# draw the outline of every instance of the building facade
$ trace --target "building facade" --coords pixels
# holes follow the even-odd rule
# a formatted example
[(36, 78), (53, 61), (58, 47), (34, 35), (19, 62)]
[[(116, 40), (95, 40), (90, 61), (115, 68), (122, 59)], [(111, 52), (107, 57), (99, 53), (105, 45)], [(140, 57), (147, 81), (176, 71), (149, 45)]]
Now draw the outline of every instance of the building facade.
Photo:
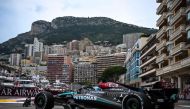
[(98, 56), (96, 57), (97, 69), (97, 79), (101, 77), (104, 70), (109, 67), (112, 66), (124, 66), (125, 56), (126, 58), (125, 54), (126, 56), (126, 52), (120, 52), (122, 53), (117, 53), (108, 55)]
[(72, 52), (73, 51), (79, 50), (79, 41), (77, 40), (72, 40), (69, 44), (69, 48)]
[(188, 0), (157, 0), (157, 3), (159, 3), (159, 8), (158, 6), (157, 11), (156, 13), (161, 16), (160, 17), (157, 21), (157, 27), (159, 27), (159, 30), (156, 37), (157, 38), (159, 42), (157, 47), (155, 48), (158, 52), (158, 56), (156, 60), (156, 62), (159, 66), (159, 68), (156, 73), (160, 78), (160, 80), (169, 81), (173, 82), (174, 83), (176, 87), (180, 89), (180, 96), (185, 98), (187, 97), (185, 93), (186, 90), (190, 89), (190, 69), (189, 71), (190, 65), (190, 51), (189, 47), (190, 37), (190, 25), (189, 27), (190, 21), (190, 10), (189, 5), (190, 7), (190, 1)]
[(142, 38), (138, 39), (136, 43), (135, 43), (131, 49), (129, 49), (127, 53), (128, 53), (126, 59), (125, 63), (127, 71), (126, 74), (126, 84), (127, 84), (134, 87), (140, 87), (141, 79), (139, 78), (140, 70), (140, 59), (141, 51), (140, 51), (145, 44), (146, 44), (147, 38), (148, 37), (140, 37)]
[(21, 55), (22, 54), (14, 53), (10, 55), (10, 60), (9, 58), (10, 65), (15, 66), (20, 66), (21, 62)]
[(33, 46), (33, 44), (26, 44), (25, 47), (25, 58), (30, 57), (34, 56), (33, 55), (34, 44)]
[(34, 38), (34, 42), (33, 45), (34, 45), (33, 49), (34, 47), (33, 51), (34, 53), (37, 52), (42, 52), (43, 50), (43, 43), (41, 42), (36, 38)]
[(66, 78), (64, 78), (64, 80), (66, 83), (70, 83), (73, 82), (73, 68), (74, 70), (71, 56), (64, 56), (64, 60), (63, 73)]
[(140, 37), (140, 36), (144, 34), (145, 33), (131, 33), (129, 34), (124, 34), (123, 37), (123, 44), (126, 44), (126, 48), (127, 50), (133, 47), (134, 45)]
[(97, 72), (97, 67), (95, 63), (81, 62), (77, 64), (76, 63), (74, 70), (74, 82), (79, 83), (86, 83), (97, 84), (97, 78), (96, 80)]
[(50, 52), (48, 53), (53, 54), (65, 55), (66, 53), (66, 47), (63, 46), (65, 45), (53, 45), (51, 46), (50, 47)]
[(48, 55), (47, 70), (47, 79), (51, 82), (55, 82), (56, 80), (60, 80), (62, 82), (64, 81), (64, 77), (63, 74), (64, 76), (63, 70), (64, 60), (64, 56), (62, 55), (50, 54), (52, 55)]
[(158, 77), (156, 75), (156, 69), (158, 68), (158, 64), (156, 64), (157, 51), (156, 50), (157, 43), (156, 34), (151, 34), (153, 35), (150, 35), (145, 46), (141, 49), (141, 53), (140, 62), (141, 62), (140, 67), (141, 71), (139, 77), (139, 79), (140, 77), (142, 82), (140, 84), (141, 87), (151, 87), (151, 85), (157, 81), (158, 81)]

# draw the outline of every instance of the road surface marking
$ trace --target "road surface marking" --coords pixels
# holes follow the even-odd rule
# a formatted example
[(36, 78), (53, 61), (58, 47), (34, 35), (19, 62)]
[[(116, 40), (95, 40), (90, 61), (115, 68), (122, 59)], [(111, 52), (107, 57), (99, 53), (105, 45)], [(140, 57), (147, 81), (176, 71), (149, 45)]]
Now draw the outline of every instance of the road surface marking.
[(10, 99), (0, 99), (0, 103), (9, 102), (16, 102), (16, 100)]
[(179, 105), (177, 106), (184, 107), (190, 107), (190, 105)]

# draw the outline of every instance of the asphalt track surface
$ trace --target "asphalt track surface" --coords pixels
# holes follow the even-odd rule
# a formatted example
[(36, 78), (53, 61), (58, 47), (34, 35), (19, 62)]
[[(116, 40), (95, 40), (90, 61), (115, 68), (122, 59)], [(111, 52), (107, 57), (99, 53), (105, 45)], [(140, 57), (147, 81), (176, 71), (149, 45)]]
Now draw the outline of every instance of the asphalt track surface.
[[(27, 107), (22, 107), (22, 104), (20, 103), (0, 103), (0, 109), (35, 109), (35, 106), (34, 105)], [(187, 106), (188, 107), (180, 106), (176, 106), (175, 109), (190, 109), (190, 105), (189, 107)], [(54, 106), (54, 108), (52, 109), (65, 109), (61, 106)]]
[[(0, 109), (35, 109), (35, 107), (32, 101), (32, 105), (28, 107), (23, 107), (22, 105), (24, 101), (26, 98), (21, 97), (17, 98), (19, 97), (10, 97), (12, 98), (0, 96)], [(175, 109), (190, 109), (190, 101), (178, 101), (180, 102), (176, 103)], [(57, 106), (57, 105), (52, 109), (65, 109), (61, 106)], [(32, 99), (34, 99), (33, 97)]]

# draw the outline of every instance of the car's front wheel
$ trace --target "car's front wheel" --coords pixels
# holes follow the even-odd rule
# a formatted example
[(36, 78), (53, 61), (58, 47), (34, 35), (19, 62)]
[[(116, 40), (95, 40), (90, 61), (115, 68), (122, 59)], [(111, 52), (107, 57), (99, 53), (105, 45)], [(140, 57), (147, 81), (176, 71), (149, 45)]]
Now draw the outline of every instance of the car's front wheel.
[(41, 92), (37, 94), (34, 101), (36, 108), (37, 109), (52, 109), (54, 106), (54, 99), (53, 95), (49, 92)]

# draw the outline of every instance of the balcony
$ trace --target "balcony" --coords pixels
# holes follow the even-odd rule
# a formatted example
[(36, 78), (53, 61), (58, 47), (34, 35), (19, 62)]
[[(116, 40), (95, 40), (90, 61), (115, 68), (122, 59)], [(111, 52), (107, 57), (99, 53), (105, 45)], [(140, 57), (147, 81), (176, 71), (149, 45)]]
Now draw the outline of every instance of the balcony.
[(167, 0), (166, 4), (167, 2), (167, 9), (170, 9), (172, 5), (173, 1), (171, 0)]
[(166, 21), (167, 17), (167, 13), (165, 11), (157, 21), (156, 27), (157, 26), (158, 27), (164, 23)]
[(186, 10), (187, 9), (183, 7), (182, 9), (181, 7), (179, 11), (178, 9), (178, 11), (173, 18), (171, 22), (171, 26), (172, 25), (178, 21), (182, 20), (183, 16), (185, 17), (186, 13), (185, 15)]
[(156, 72), (156, 69), (152, 69), (152, 70), (145, 72), (139, 75), (139, 77), (143, 77), (151, 74)]
[(158, 56), (157, 55), (156, 63), (159, 63), (165, 60), (167, 60), (167, 58), (166, 54), (162, 54)]
[(140, 59), (141, 59), (147, 55), (148, 53), (154, 49), (155, 51), (156, 45), (155, 43), (154, 45), (141, 55)]
[(176, 29), (171, 35), (170, 39), (171, 41), (175, 39), (179, 36), (184, 33), (186, 33), (186, 29), (185, 25), (182, 25)]
[(163, 0), (157, 9), (157, 12), (155, 13), (159, 14), (157, 15), (162, 14), (162, 12), (164, 12), (167, 8), (166, 0)]
[(162, 42), (157, 44), (156, 49), (156, 51), (160, 50), (161, 48), (166, 46), (166, 40), (162, 40)]
[(182, 42), (180, 43), (173, 48), (170, 52), (170, 56), (171, 54), (172, 56), (182, 51), (182, 50), (186, 50), (184, 49), (185, 45), (185, 42)]
[(174, 29), (173, 26), (168, 26), (166, 32), (167, 30), (167, 35), (170, 37), (173, 32)]
[(157, 40), (160, 36), (161, 37), (165, 32), (166, 34), (167, 26), (163, 26), (157, 33), (156, 39), (157, 37)]
[(170, 10), (175, 10), (179, 5), (180, 7), (180, 4), (184, 1), (182, 0), (173, 0), (173, 2), (170, 8)]
[(165, 67), (157, 70), (156, 73), (157, 76), (162, 75), (168, 73), (175, 72), (173, 71), (178, 71), (180, 73), (179, 71), (182, 70), (182, 69), (190, 66), (190, 57), (186, 58), (180, 61), (170, 65), (170, 66)]
[(142, 87), (149, 86), (150, 86), (156, 83), (157, 82), (159, 81), (154, 81), (152, 82), (141, 82), (140, 86)]
[(145, 66), (153, 61), (156, 62), (153, 60), (156, 60), (156, 56), (153, 56), (153, 57), (146, 61), (145, 63), (141, 64), (140, 68), (144, 67)]

